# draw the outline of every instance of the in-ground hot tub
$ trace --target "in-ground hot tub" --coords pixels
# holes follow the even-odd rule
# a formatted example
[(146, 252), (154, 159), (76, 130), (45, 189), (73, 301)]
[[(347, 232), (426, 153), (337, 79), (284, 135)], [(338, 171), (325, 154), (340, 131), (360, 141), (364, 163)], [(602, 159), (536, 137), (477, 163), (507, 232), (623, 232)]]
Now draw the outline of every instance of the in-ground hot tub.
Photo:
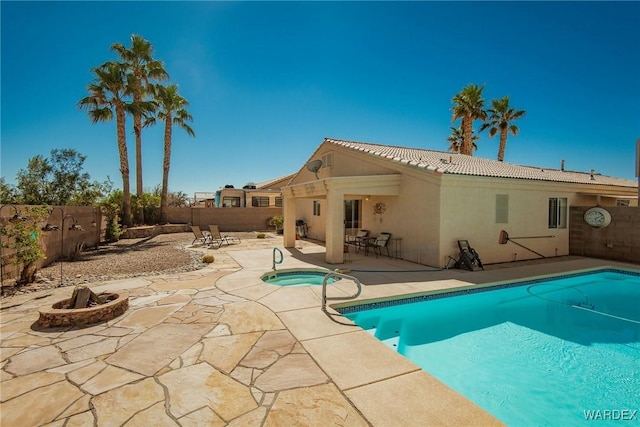
[[(266, 283), (267, 283), (279, 286), (301, 286), (322, 285), (324, 279), (327, 274), (333, 273), (333, 271), (324, 269), (287, 269), (266, 273), (260, 278)], [(333, 283), (341, 279), (336, 277), (330, 277), (327, 282), (329, 284)]]

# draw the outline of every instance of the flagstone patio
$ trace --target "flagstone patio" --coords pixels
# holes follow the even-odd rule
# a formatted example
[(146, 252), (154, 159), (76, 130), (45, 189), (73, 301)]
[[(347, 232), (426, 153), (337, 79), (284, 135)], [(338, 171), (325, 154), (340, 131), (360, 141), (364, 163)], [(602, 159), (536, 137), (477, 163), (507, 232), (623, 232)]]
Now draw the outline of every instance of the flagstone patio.
[[(82, 328), (38, 328), (38, 310), (68, 297), (72, 289), (68, 287), (3, 298), (0, 315), (0, 426), (203, 426), (323, 426), (500, 425), (500, 422), (343, 318), (339, 324), (320, 310), (321, 286), (286, 288), (263, 283), (259, 278), (272, 267), (272, 250), (262, 241), (245, 239), (240, 245), (227, 246), (215, 251), (216, 262), (204, 269), (188, 273), (121, 280), (90, 286), (94, 292), (129, 292), (130, 310), (116, 319)], [(354, 274), (366, 285), (360, 299), (380, 298), (395, 295), (606, 265), (618, 264), (577, 258), (570, 261), (480, 272), (447, 271), (407, 274), (401, 277), (364, 271)], [(283, 268), (330, 266), (323, 262), (323, 246), (317, 242), (299, 241), (297, 249), (278, 248), (285, 253)], [(416, 269), (416, 265), (399, 260), (360, 257), (345, 267), (364, 270), (385, 267)], [(330, 286), (334, 296), (352, 294), (354, 283), (345, 281)]]

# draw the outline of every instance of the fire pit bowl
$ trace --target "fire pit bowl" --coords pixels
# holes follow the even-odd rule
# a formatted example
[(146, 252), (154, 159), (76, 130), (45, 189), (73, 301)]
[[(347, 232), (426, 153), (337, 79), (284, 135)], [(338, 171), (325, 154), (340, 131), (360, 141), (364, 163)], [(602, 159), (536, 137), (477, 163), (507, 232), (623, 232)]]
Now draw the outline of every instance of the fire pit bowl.
[(48, 310), (39, 310), (38, 326), (46, 328), (65, 326), (81, 326), (111, 320), (123, 314), (129, 308), (129, 302), (128, 293), (126, 293), (116, 294), (112, 293), (107, 295), (103, 294), (99, 295), (105, 302), (101, 304), (97, 304), (83, 308), (63, 308), (69, 307), (74, 299), (74, 297), (57, 302)]

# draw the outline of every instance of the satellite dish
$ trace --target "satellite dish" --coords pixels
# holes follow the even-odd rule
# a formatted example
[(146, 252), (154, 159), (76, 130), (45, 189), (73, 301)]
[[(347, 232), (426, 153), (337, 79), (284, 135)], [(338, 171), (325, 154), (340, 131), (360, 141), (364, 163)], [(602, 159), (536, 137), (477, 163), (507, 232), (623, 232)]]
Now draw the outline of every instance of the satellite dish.
[(318, 173), (317, 175), (318, 170), (322, 167), (322, 160), (313, 160), (307, 164), (307, 169), (315, 174), (316, 179), (318, 179)]

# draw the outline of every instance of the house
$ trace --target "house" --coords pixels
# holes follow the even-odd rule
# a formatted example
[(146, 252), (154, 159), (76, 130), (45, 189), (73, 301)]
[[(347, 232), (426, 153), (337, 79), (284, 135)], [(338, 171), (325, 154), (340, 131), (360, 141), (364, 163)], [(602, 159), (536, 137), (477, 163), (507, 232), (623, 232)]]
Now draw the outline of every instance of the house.
[(569, 254), (568, 209), (572, 206), (637, 206), (637, 185), (634, 181), (606, 176), (591, 171), (587, 173), (564, 170), (518, 165), (470, 156), (423, 149), (339, 140), (326, 138), (315, 151), (309, 160), (282, 190), (284, 218), (284, 247), (295, 247), (295, 224), (302, 219), (308, 226), (308, 236), (326, 242), (326, 262), (340, 264), (345, 260), (343, 251), (345, 234), (353, 234), (359, 229), (365, 229), (375, 236), (382, 232), (391, 232), (392, 253), (406, 260), (432, 266), (444, 267), (459, 252), (457, 240), (468, 240), (480, 255), (484, 263), (496, 263), (537, 257), (537, 255), (499, 242), (503, 229), (511, 236), (526, 237), (521, 242), (534, 251), (545, 256), (560, 256)]
[(215, 207), (230, 207), (234, 208), (241, 207), (282, 207), (281, 187), (288, 184), (295, 174), (290, 174), (285, 176), (277, 178), (257, 184), (245, 185), (242, 189), (237, 189), (232, 185), (227, 185), (216, 192), (215, 199)]
[(211, 192), (195, 192), (194, 195), (193, 201), (191, 204), (192, 207), (210, 208), (214, 206), (215, 193)]

